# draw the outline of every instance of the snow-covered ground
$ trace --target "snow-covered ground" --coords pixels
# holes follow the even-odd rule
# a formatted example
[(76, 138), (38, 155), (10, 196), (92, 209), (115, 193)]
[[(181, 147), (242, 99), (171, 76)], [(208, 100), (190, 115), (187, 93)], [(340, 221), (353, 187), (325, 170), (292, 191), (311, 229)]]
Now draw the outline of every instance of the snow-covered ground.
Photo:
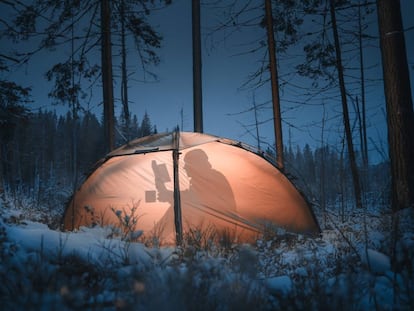
[(389, 211), (383, 207), (372, 207), (362, 211), (354, 209), (346, 212), (346, 217), (339, 217), (333, 209), (325, 215), (316, 215), (323, 229), (321, 238), (310, 238), (282, 231), (257, 241), (256, 245), (214, 245), (206, 243), (186, 242), (183, 247), (163, 247), (151, 246), (121, 238), (113, 228), (106, 227), (82, 228), (76, 232), (64, 232), (52, 228), (61, 214), (61, 209), (54, 211), (14, 204), (12, 200), (7, 199), (0, 200), (0, 309), (9, 310), (231, 310), (414, 310), (414, 210), (404, 210), (399, 214), (398, 230), (394, 229)]

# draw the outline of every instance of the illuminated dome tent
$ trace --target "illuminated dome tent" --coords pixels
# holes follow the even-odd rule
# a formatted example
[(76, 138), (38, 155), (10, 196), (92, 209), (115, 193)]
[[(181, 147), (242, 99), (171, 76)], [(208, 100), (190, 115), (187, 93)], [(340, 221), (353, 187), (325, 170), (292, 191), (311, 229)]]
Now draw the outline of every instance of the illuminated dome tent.
[(64, 219), (64, 229), (71, 230), (84, 226), (99, 225), (120, 225), (119, 215), (133, 216), (137, 218), (136, 230), (143, 230), (144, 237), (157, 236), (161, 242), (169, 244), (179, 241), (189, 229), (214, 230), (218, 233), (225, 231), (233, 234), (240, 243), (253, 240), (270, 224), (295, 232), (309, 234), (319, 233), (319, 228), (311, 209), (304, 198), (290, 181), (272, 164), (247, 145), (231, 140), (199, 133), (183, 132), (174, 132), (153, 135), (134, 140), (110, 153), (96, 165), (95, 169), (87, 178), (74, 195), (65, 212)]

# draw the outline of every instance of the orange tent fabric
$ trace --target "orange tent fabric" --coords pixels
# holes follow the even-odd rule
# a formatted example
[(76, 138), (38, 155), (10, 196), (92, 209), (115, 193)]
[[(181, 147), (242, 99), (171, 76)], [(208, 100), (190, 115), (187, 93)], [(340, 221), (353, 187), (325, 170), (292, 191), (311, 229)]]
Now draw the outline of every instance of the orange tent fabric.
[[(175, 224), (174, 203), (177, 207), (177, 199), (174, 195), (174, 187), (178, 188), (182, 229), (184, 233), (191, 229), (200, 229), (232, 232), (239, 242), (251, 241), (270, 225), (281, 227), (294, 232), (315, 234), (319, 232), (319, 227), (310, 207), (302, 195), (288, 179), (273, 165), (250, 147), (235, 141), (199, 133), (183, 132), (178, 133), (179, 139), (174, 142), (174, 132), (154, 135), (134, 140), (108, 154), (106, 158), (99, 162), (94, 170), (87, 178), (74, 195), (66, 210), (64, 217), (64, 228), (70, 230), (95, 224), (106, 225), (119, 225), (119, 216), (134, 214), (137, 220), (136, 229), (143, 231), (144, 237), (158, 237), (161, 242), (170, 244), (175, 242)], [(177, 173), (174, 178), (174, 150), (178, 150)]]

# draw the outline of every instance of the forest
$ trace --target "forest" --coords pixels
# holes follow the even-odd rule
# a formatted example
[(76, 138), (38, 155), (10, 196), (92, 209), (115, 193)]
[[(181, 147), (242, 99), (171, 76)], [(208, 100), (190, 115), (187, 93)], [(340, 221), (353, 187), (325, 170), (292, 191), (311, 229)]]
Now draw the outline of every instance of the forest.
[[(253, 245), (209, 241), (207, 232), (187, 232), (177, 247), (163, 247), (158, 240), (142, 240), (138, 229), (133, 240), (112, 226), (83, 227), (73, 232), (62, 231), (62, 216), (73, 194), (105, 155), (133, 139), (159, 133), (160, 128), (184, 128), (183, 114), (166, 94), (163, 105), (153, 103), (151, 112), (141, 109), (138, 114), (133, 103), (144, 102), (144, 90), (160, 79), (154, 72), (163, 66), (164, 37), (156, 28), (157, 16), (184, 4), (179, 1), (90, 0), (86, 1), (25, 0), (0, 2), (0, 133), (0, 277), (7, 281), (0, 285), (0, 297), (8, 309), (63, 309), (227, 310), (328, 309), (361, 310), (411, 310), (414, 305), (414, 117), (410, 76), (413, 72), (412, 53), (405, 45), (414, 30), (413, 25), (403, 25), (402, 16), (408, 0), (376, 0), (192, 1), (189, 34), (192, 38), (192, 78), (189, 107), (193, 110), (194, 132), (202, 132), (204, 128), (233, 133), (235, 123), (257, 153), (271, 161), (297, 188), (309, 204), (321, 230), (320, 236), (312, 238), (280, 228), (263, 234)], [(239, 60), (235, 67), (249, 66), (241, 80), (228, 81), (228, 88), (234, 86), (245, 99), (235, 99), (212, 105), (209, 95), (224, 89), (210, 90), (208, 82), (202, 83), (202, 69), (211, 74), (207, 56), (220, 48)], [(51, 56), (41, 75), (51, 88), (47, 93), (50, 106), (44, 109), (31, 86), (24, 84), (20, 72), (40, 56)], [(181, 124), (165, 123), (162, 119), (173, 114), (181, 115)], [(203, 110), (216, 119), (209, 125), (203, 117)], [(295, 140), (306, 131), (312, 140)], [(200, 11), (206, 19), (200, 33)], [(131, 215), (119, 219), (122, 227)], [(377, 121), (384, 130), (378, 134)]]
[[(53, 111), (40, 111), (29, 114), (14, 127), (11, 136), (6, 136), (8, 132), (3, 132), (4, 136), (3, 155), (4, 155), (3, 176), (7, 192), (15, 196), (24, 193), (29, 193), (45, 203), (50, 199), (50, 195), (59, 189), (73, 190), (74, 185), (78, 185), (81, 179), (89, 173), (95, 163), (105, 156), (102, 124), (94, 114), (88, 112), (80, 118), (74, 121), (71, 113), (59, 116)], [(129, 130), (132, 137), (137, 138), (157, 133), (156, 125), (152, 125), (148, 114), (144, 114), (143, 118), (139, 123), (135, 114), (132, 118)], [(116, 139), (118, 146), (127, 143), (127, 139), (118, 132)]]
[[(12, 136), (2, 138), (7, 142), (3, 147), (4, 162), (3, 169), (3, 175), (6, 193), (15, 198), (21, 195), (25, 194), (42, 205), (56, 204), (56, 200), (50, 198), (57, 194), (60, 198), (63, 193), (70, 194), (73, 190), (91, 171), (98, 160), (104, 157), (104, 145), (102, 133), (103, 129), (101, 123), (94, 114), (86, 114), (74, 122), (70, 113), (60, 117), (54, 112), (38, 112), (30, 115), (15, 127)], [(343, 214), (353, 200), (352, 180), (349, 163), (344, 154), (332, 149), (328, 146), (312, 150), (308, 144), (301, 148), (285, 147), (285, 173), (289, 176), (314, 204), (329, 206), (340, 206)], [(364, 200), (367, 205), (384, 204), (390, 200), (389, 186), (390, 182), (389, 169), (389, 162), (385, 161), (378, 164), (371, 165), (361, 172)], [(137, 138), (157, 133), (157, 126), (153, 125), (147, 113), (140, 122), (134, 114), (130, 127), (131, 136)], [(126, 144), (125, 138), (118, 133), (116, 140), (118, 146)], [(270, 147), (267, 151), (269, 158), (274, 158), (274, 152)], [(76, 146), (76, 154), (74, 160), (73, 141)], [(75, 136), (77, 140), (73, 140), (74, 133), (83, 133)]]

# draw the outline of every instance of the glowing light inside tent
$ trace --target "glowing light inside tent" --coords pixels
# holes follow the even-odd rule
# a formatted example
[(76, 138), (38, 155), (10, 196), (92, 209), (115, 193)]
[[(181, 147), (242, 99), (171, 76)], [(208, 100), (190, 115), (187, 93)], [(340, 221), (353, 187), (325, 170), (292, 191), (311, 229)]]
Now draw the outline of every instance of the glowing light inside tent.
[[(171, 243), (175, 242), (174, 199), (174, 186), (179, 188), (181, 205), (182, 225), (184, 231), (194, 228), (213, 228), (219, 231), (226, 230), (237, 232), (241, 241), (246, 241), (256, 237), (266, 221), (299, 232), (318, 232), (318, 226), (308, 205), (302, 196), (285, 176), (267, 161), (256, 154), (233, 144), (228, 140), (221, 141), (216, 137), (198, 133), (180, 133), (180, 154), (178, 162), (178, 182), (173, 179), (172, 135), (161, 134), (139, 140), (112, 152), (110, 157), (90, 175), (74, 196), (65, 214), (64, 224), (66, 229), (72, 229), (93, 224), (119, 224), (119, 219), (114, 211), (126, 214), (133, 212), (138, 214), (137, 229), (144, 231), (144, 238), (157, 233), (164, 242)], [(146, 141), (152, 145), (149, 151)], [(137, 152), (141, 148), (146, 152)]]

